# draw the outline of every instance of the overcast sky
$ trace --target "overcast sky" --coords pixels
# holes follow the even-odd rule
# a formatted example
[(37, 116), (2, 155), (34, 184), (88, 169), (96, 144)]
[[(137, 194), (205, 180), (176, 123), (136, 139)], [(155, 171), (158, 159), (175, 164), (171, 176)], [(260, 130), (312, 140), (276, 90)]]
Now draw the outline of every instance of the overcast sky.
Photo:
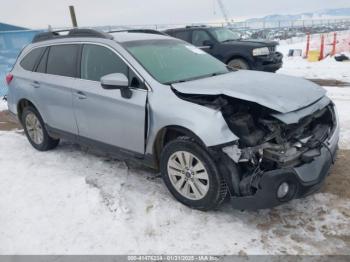
[[(122, 25), (188, 23), (215, 21), (222, 19), (222, 15), (215, 0), (0, 0), (0, 22), (8, 23), (33, 28), (45, 28), (49, 24), (55, 27), (71, 26), (68, 7), (71, 4), (75, 5), (79, 26), (108, 25)], [(350, 7), (350, 0), (222, 0), (232, 18), (238, 20), (238, 19), (264, 16), (270, 14), (289, 14), (312, 11), (316, 11), (328, 8), (335, 8)]]

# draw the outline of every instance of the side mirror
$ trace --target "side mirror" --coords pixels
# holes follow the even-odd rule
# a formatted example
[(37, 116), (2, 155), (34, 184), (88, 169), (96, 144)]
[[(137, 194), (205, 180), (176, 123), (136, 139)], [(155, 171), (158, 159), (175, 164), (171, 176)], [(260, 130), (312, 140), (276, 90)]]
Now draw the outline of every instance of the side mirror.
[(124, 74), (120, 73), (112, 73), (114, 74), (109, 74), (102, 77), (100, 81), (103, 88), (106, 89), (110, 90), (115, 89), (120, 89), (120, 90), (122, 97), (127, 98), (131, 98), (132, 94), (132, 92), (129, 88), (129, 81), (127, 77)]
[(214, 42), (211, 40), (207, 40), (203, 41), (203, 47), (209, 48), (210, 49), (214, 47)]

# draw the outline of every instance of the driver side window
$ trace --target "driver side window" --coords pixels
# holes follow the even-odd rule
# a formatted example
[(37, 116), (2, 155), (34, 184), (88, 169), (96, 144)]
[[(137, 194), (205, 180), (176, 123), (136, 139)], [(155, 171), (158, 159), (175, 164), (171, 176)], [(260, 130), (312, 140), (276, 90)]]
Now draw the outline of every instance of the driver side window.
[(194, 30), (192, 36), (192, 44), (198, 47), (204, 46), (204, 41), (209, 40), (211, 40), (211, 38), (207, 32), (203, 30)]
[(113, 73), (122, 73), (126, 76), (128, 76), (128, 67), (121, 58), (109, 49), (103, 46), (86, 44), (83, 47), (81, 63), (81, 78), (83, 79), (95, 81), (100, 81), (101, 77)]

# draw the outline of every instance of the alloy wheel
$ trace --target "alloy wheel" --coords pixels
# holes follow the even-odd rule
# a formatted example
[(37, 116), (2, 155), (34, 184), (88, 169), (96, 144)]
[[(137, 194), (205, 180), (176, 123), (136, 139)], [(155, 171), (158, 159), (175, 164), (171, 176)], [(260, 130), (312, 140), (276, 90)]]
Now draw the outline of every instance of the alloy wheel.
[(25, 123), (27, 131), (29, 136), (32, 141), (33, 142), (38, 145), (42, 144), (44, 139), (43, 129), (39, 120), (35, 114), (31, 113), (30, 113), (26, 116), (25, 121)]
[(199, 200), (205, 197), (209, 189), (209, 176), (207, 171), (201, 160), (191, 153), (184, 151), (177, 151), (171, 155), (168, 161), (167, 167), (168, 175), (173, 186), (181, 195), (189, 199), (194, 200)]

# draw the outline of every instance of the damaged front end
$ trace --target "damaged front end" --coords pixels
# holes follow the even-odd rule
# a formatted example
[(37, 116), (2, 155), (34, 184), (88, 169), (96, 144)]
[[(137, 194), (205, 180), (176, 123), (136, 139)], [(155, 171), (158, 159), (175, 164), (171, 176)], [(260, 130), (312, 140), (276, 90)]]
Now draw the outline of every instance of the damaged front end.
[(220, 109), (230, 129), (239, 139), (231, 144), (220, 148), (222, 156), (220, 168), (222, 173), (226, 173), (226, 180), (230, 179), (232, 202), (235, 207), (241, 209), (256, 209), (267, 208), (278, 205), (284, 202), (310, 194), (319, 188), (327, 175), (331, 166), (334, 162), (339, 136), (339, 129), (336, 112), (333, 104), (327, 97), (297, 112), (283, 114), (251, 102), (244, 101), (222, 95), (218, 96), (186, 95), (181, 98), (203, 105)]

